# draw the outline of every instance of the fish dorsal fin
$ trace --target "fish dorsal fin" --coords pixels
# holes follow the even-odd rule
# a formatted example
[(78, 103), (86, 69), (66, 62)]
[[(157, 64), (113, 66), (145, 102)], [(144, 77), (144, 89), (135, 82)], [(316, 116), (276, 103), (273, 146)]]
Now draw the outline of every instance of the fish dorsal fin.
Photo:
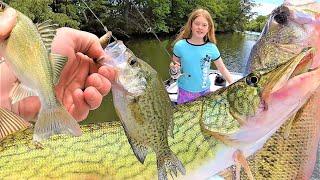
[(51, 53), (51, 45), (54, 37), (56, 33), (56, 28), (57, 30), (58, 26), (57, 24), (53, 24), (51, 20), (48, 20), (42, 23), (37, 24), (36, 26), (39, 33), (49, 53), (50, 51)]
[(31, 124), (24, 120), (19, 116), (8, 110), (0, 107), (0, 140), (8, 136), (9, 135), (19, 131), (21, 131), (31, 126)]
[(37, 94), (29, 88), (25, 86), (19, 82), (16, 82), (13, 88), (10, 93), (11, 103), (14, 104), (19, 101), (27, 97), (32, 96), (37, 96)]
[(51, 54), (50, 58), (52, 63), (53, 71), (53, 80), (54, 84), (57, 84), (59, 80), (61, 72), (68, 59), (67, 57), (57, 54), (55, 54), (51, 53), (50, 56)]

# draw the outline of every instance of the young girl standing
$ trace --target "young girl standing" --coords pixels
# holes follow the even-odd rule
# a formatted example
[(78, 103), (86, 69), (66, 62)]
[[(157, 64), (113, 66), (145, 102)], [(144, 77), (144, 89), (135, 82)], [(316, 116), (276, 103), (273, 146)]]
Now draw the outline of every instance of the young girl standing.
[(191, 101), (209, 92), (210, 87), (209, 72), (211, 61), (213, 61), (217, 68), (225, 78), (229, 84), (233, 82), (233, 81), (230, 73), (225, 66), (220, 56), (220, 53), (216, 45), (215, 31), (213, 21), (209, 12), (203, 9), (196, 9), (191, 14), (186, 24), (183, 29), (179, 34), (175, 42), (173, 49), (173, 56), (171, 65), (171, 68), (177, 68), (181, 66), (181, 75), (178, 80), (178, 84), (179, 90), (177, 103), (179, 104)]

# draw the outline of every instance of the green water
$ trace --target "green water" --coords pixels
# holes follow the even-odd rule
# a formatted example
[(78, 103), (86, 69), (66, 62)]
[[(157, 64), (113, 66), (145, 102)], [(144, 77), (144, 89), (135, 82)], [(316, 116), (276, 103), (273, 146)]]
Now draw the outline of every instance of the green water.
[[(239, 72), (241, 73), (245, 71), (245, 68), (250, 51), (255, 42), (256, 36), (251, 36), (238, 33), (234, 33), (232, 34), (221, 34), (217, 35), (217, 45), (220, 51), (221, 56), (227, 67), (230, 71)], [(172, 39), (161, 39), (162, 45), (155, 39), (141, 40), (134, 39), (124, 43), (126, 46), (131, 49), (136, 56), (142, 59), (152, 66), (161, 76), (164, 80), (169, 78), (168, 69), (170, 59), (168, 55), (165, 51), (161, 46), (167, 48), (170, 54), (172, 53), (171, 46)], [(113, 106), (112, 97), (111, 93), (105, 97), (101, 106), (97, 110), (91, 111), (87, 119), (81, 123), (85, 124), (93, 122), (103, 122), (108, 121), (119, 120), (116, 114)], [(213, 69), (216, 67), (212, 67)]]

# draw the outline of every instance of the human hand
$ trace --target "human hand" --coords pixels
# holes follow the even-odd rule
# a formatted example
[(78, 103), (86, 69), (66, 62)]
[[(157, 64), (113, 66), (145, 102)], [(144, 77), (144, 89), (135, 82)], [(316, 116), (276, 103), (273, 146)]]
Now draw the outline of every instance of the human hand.
[[(110, 60), (109, 56), (105, 54), (99, 43), (99, 39), (93, 34), (69, 28), (61, 28), (57, 30), (57, 34), (52, 44), (52, 53), (60, 54), (68, 57), (68, 61), (65, 66), (61, 74), (59, 82), (55, 88), (57, 97), (63, 104), (73, 117), (79, 121), (80, 121), (86, 118), (90, 110), (94, 109), (100, 106), (102, 99), (110, 90), (111, 85), (109, 81), (114, 79), (115, 71), (109, 67), (104, 66), (98, 67), (91, 58), (96, 59), (101, 59)], [(10, 91), (17, 79), (7, 66), (3, 62), (0, 68), (1, 78), (1, 91), (0, 93), (1, 105), (19, 114), (26, 119), (31, 120), (36, 116), (40, 108), (40, 102), (38, 97), (29, 97), (11, 106), (9, 98)], [(0, 34), (0, 38), (3, 39), (8, 36), (13, 26), (8, 24), (0, 24), (0, 30), (4, 29), (4, 33)], [(3, 74), (6, 74), (6, 81), (3, 77)], [(12, 16), (15, 21), (15, 16), (13, 12)]]
[(0, 17), (0, 41), (1, 41), (8, 37), (16, 22), (16, 18), (17, 16), (16, 11), (12, 8), (8, 7), (10, 8), (6, 8), (6, 9)]

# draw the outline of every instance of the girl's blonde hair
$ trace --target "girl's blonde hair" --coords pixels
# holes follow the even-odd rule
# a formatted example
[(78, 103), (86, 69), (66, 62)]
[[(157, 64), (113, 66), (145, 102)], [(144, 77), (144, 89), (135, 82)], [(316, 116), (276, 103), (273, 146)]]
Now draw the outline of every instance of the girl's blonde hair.
[(183, 26), (175, 41), (173, 42), (175, 43), (180, 40), (183, 39), (187, 39), (191, 38), (192, 33), (191, 30), (192, 24), (195, 19), (200, 16), (203, 16), (208, 21), (209, 29), (209, 30), (207, 34), (204, 38), (205, 43), (207, 41), (212, 42), (216, 44), (216, 40), (215, 33), (214, 23), (210, 14), (207, 10), (200, 8), (193, 10), (193, 11), (189, 16), (187, 23)]

